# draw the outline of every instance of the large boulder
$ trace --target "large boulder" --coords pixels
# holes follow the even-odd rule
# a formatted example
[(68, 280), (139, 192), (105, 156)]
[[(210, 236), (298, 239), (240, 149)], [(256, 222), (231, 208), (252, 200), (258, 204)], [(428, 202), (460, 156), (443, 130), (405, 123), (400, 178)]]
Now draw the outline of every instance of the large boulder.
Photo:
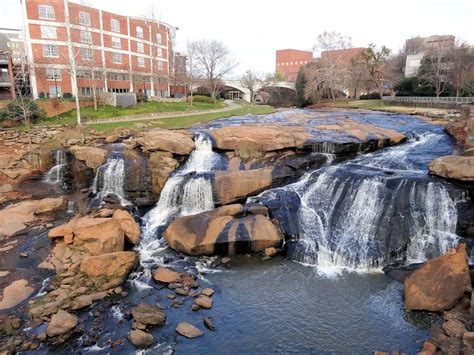
[(50, 337), (58, 336), (63, 335), (73, 330), (77, 326), (78, 322), (78, 318), (74, 315), (70, 314), (64, 310), (60, 310), (52, 316), (51, 321), (47, 327), (46, 334)]
[(147, 152), (162, 151), (168, 152), (180, 155), (189, 155), (194, 150), (195, 146), (194, 142), (192, 139), (192, 133), (182, 130), (169, 130), (157, 128), (143, 133), (141, 137), (137, 141), (143, 150)]
[(448, 178), (460, 180), (465, 181), (474, 181), (474, 156), (457, 156), (451, 155), (438, 158), (432, 161), (429, 165), (429, 170), (434, 174), (444, 178)]
[(120, 226), (120, 222), (111, 218), (90, 218), (86, 217), (78, 220), (74, 230), (74, 245), (78, 246), (82, 246), (88, 250), (90, 254), (95, 255), (120, 251), (124, 250), (124, 233)]
[(128, 335), (129, 340), (131, 341), (134, 346), (141, 348), (145, 348), (151, 345), (155, 342), (155, 339), (152, 334), (143, 331), (138, 329), (134, 330), (131, 330)]
[(135, 307), (131, 312), (134, 320), (139, 323), (146, 325), (161, 326), (165, 324), (166, 320), (166, 316), (157, 305), (143, 304), (143, 303)]
[(176, 169), (179, 165), (178, 161), (174, 159), (172, 154), (168, 152), (154, 152), (150, 154), (150, 158), (148, 162), (148, 166), (150, 171), (151, 177), (151, 187), (153, 195), (158, 199), (161, 192), (167, 181), (169, 177)]
[(114, 287), (120, 285), (127, 274), (128, 274), (135, 264), (136, 258), (135, 252), (125, 251), (118, 251), (120, 252), (109, 253), (96, 256), (88, 256), (83, 259), (80, 265), (80, 271), (90, 277), (99, 288), (102, 285), (106, 284), (108, 288)]
[(78, 146), (74, 146), (70, 148), (71, 152), (77, 160), (85, 161), (86, 166), (92, 169), (96, 169), (105, 163), (107, 155), (107, 151), (106, 150), (94, 147)]
[(191, 324), (186, 322), (182, 322), (177, 325), (176, 330), (177, 333), (185, 337), (190, 339), (202, 336), (203, 332), (198, 328)]
[(422, 267), (415, 271), (405, 279), (405, 288), (404, 292), (405, 302), (404, 306), (406, 310), (416, 310), (439, 311), (448, 309), (452, 307), (460, 300), (467, 288), (470, 282), (470, 277), (465, 244), (461, 244), (455, 248), (451, 249), (443, 256), (427, 261)]
[(231, 255), (250, 252), (260, 252), (269, 247), (279, 247), (283, 239), (282, 234), (269, 219), (261, 215), (243, 214), (244, 208), (239, 204), (226, 206), (210, 211), (194, 215), (178, 218), (169, 225), (163, 235), (169, 246), (178, 251), (191, 255)]
[(250, 125), (228, 126), (211, 130), (210, 135), (214, 138), (216, 147), (225, 150), (235, 150), (247, 154), (251, 151), (257, 152), (262, 151), (264, 152), (296, 147), (302, 147), (304, 143), (310, 136), (305, 127), (299, 126), (286, 126), (274, 124), (270, 125), (248, 124)]
[(31, 296), (34, 291), (34, 288), (28, 285), (28, 280), (21, 279), (13, 282), (8, 286), (3, 289), (3, 297), (0, 301), (0, 310), (8, 309), (17, 305), (25, 300)]
[(128, 211), (120, 210), (116, 210), (113, 214), (112, 218), (119, 221), (121, 229), (124, 233), (127, 240), (134, 245), (138, 245), (140, 240), (140, 229), (138, 225)]
[(244, 171), (219, 171), (215, 173), (213, 186), (214, 188), (216, 202), (222, 205), (228, 204), (239, 200), (247, 196), (252, 195), (265, 189), (272, 185), (272, 178), (273, 168), (263, 168)]
[(64, 209), (67, 207), (67, 201), (62, 197), (57, 198), (48, 198), (40, 200), (28, 201), (15, 204), (7, 207), (0, 211), (0, 236), (10, 237), (27, 229), (29, 223), (34, 222), (38, 215), (43, 213), (52, 212)]

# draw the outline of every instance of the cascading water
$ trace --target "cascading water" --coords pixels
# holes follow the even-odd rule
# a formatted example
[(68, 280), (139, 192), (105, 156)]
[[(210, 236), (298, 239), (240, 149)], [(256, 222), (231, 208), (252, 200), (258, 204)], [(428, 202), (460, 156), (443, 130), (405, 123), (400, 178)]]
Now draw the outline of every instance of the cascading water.
[(55, 153), (54, 161), (55, 165), (49, 170), (45, 177), (46, 182), (61, 184), (64, 180), (64, 170), (67, 164), (67, 160), (66, 153), (63, 149), (58, 149)]
[(163, 241), (158, 235), (159, 229), (169, 223), (176, 217), (194, 214), (213, 209), (214, 205), (212, 189), (209, 173), (220, 162), (220, 155), (212, 151), (212, 143), (208, 137), (200, 134), (195, 139), (196, 148), (191, 154), (184, 166), (176, 172), (173, 176), (169, 178), (160, 194), (160, 198), (156, 206), (143, 217), (143, 223), (141, 240), (139, 248), (141, 262), (144, 267), (153, 262), (155, 254), (163, 249)]
[(428, 177), (424, 160), (415, 156), (423, 150), (429, 151), (432, 145), (436, 145), (443, 136), (429, 133), (412, 139), (405, 144), (367, 155), (355, 160), (338, 165), (326, 167), (307, 175), (298, 183), (263, 193), (258, 200), (265, 202), (268, 198), (270, 202), (294, 194), (299, 195), (299, 206), (295, 214), (297, 229), (297, 239), (289, 254), (297, 260), (307, 264), (317, 265), (322, 268), (345, 267), (364, 270), (385, 265), (394, 258), (401, 257), (411, 262), (418, 262), (443, 254), (459, 240), (456, 234), (457, 210), (456, 198), (450, 196), (447, 185), (434, 178)]
[(119, 200), (121, 205), (128, 205), (131, 203), (126, 199), (124, 186), (125, 180), (125, 161), (121, 158), (116, 156), (108, 159), (106, 163), (98, 168), (92, 186), (92, 191), (97, 199), (101, 200), (110, 195), (114, 196)]

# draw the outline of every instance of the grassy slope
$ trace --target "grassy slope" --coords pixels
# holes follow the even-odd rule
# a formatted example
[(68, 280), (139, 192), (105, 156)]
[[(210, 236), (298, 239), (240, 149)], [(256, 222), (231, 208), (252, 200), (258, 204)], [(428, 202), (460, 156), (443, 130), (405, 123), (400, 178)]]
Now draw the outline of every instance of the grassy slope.
[[(145, 103), (136, 105), (136, 106), (124, 108), (108, 106), (100, 106), (96, 112), (92, 107), (85, 107), (81, 109), (81, 116), (83, 120), (108, 118), (113, 117), (118, 117), (139, 114), (143, 114), (159, 112), (179, 112), (195, 110), (207, 110), (221, 108), (225, 106), (223, 103), (219, 102), (215, 104), (198, 102), (191, 106), (185, 102), (157, 102), (152, 101)], [(74, 124), (76, 120), (76, 110), (72, 110), (55, 117), (46, 119), (41, 122), (44, 124)]]
[(413, 113), (414, 111), (421, 112), (419, 111), (430, 112), (435, 112), (446, 111), (446, 109), (439, 108), (419, 107), (408, 106), (388, 104), (382, 104), (381, 100), (354, 100), (349, 102), (343, 101), (338, 101), (334, 107), (345, 108), (350, 108), (371, 110), (375, 110), (388, 112), (401, 113)]
[(137, 128), (135, 124), (141, 125), (146, 124), (146, 128), (157, 127), (173, 129), (187, 128), (194, 124), (201, 122), (207, 122), (216, 119), (227, 117), (244, 115), (249, 114), (269, 114), (276, 111), (273, 107), (265, 105), (250, 105), (241, 103), (242, 107), (231, 111), (204, 114), (200, 115), (175, 117), (170, 117), (148, 121), (118, 122), (110, 123), (94, 124), (87, 127), (106, 133), (110, 132), (118, 128)]

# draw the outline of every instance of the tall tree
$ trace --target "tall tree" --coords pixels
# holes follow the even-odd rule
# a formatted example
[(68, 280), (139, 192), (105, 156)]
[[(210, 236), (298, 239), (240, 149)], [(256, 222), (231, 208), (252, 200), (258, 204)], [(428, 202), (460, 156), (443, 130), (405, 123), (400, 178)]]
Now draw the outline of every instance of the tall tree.
[(256, 93), (257, 89), (261, 89), (265, 86), (268, 86), (263, 84), (265, 83), (265, 82), (268, 77), (263, 74), (255, 72), (250, 69), (249, 69), (241, 76), (240, 80), (244, 88), (248, 89), (250, 92), (251, 100), (252, 104), (254, 101), (255, 91)]
[(436, 93), (436, 97), (440, 97), (445, 91), (447, 91), (452, 81), (452, 76), (453, 72), (451, 67), (452, 65), (453, 48), (448, 48), (440, 44), (431, 46), (428, 50), (426, 50), (419, 69), (417, 76), (425, 80), (434, 86)]
[(453, 48), (451, 57), (452, 61), (451, 67), (452, 73), (451, 77), (453, 88), (457, 97), (465, 94), (472, 95), (474, 86), (474, 49), (465, 42), (460, 42)]
[[(368, 48), (361, 53), (361, 57), (366, 68), (369, 82), (374, 85), (382, 99), (383, 95), (385, 76), (384, 74), (386, 62), (387, 59), (390, 54), (390, 49), (384, 46), (378, 48), (373, 44), (369, 44)], [(381, 101), (383, 105), (383, 100), (381, 100)]]
[(224, 76), (232, 71), (237, 64), (232, 58), (230, 52), (223, 43), (215, 40), (200, 40), (190, 43), (190, 46), (194, 55), (194, 59), (193, 63), (195, 72), (200, 77), (210, 93), (212, 98), (216, 101), (216, 95), (221, 82)]

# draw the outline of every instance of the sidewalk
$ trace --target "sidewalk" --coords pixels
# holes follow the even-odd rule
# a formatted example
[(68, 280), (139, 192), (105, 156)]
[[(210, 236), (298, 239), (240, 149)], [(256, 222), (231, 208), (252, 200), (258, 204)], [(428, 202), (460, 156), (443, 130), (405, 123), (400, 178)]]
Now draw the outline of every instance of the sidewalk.
[(226, 112), (241, 108), (242, 106), (238, 104), (231, 100), (225, 100), (226, 107), (219, 109), (208, 110), (194, 111), (188, 111), (168, 112), (164, 113), (160, 112), (152, 113), (141, 114), (128, 116), (123, 116), (100, 119), (91, 120), (83, 121), (84, 125), (88, 125), (105, 123), (124, 122), (140, 121), (153, 120), (165, 118), (171, 118), (185, 116), (194, 116), (212, 113)]

